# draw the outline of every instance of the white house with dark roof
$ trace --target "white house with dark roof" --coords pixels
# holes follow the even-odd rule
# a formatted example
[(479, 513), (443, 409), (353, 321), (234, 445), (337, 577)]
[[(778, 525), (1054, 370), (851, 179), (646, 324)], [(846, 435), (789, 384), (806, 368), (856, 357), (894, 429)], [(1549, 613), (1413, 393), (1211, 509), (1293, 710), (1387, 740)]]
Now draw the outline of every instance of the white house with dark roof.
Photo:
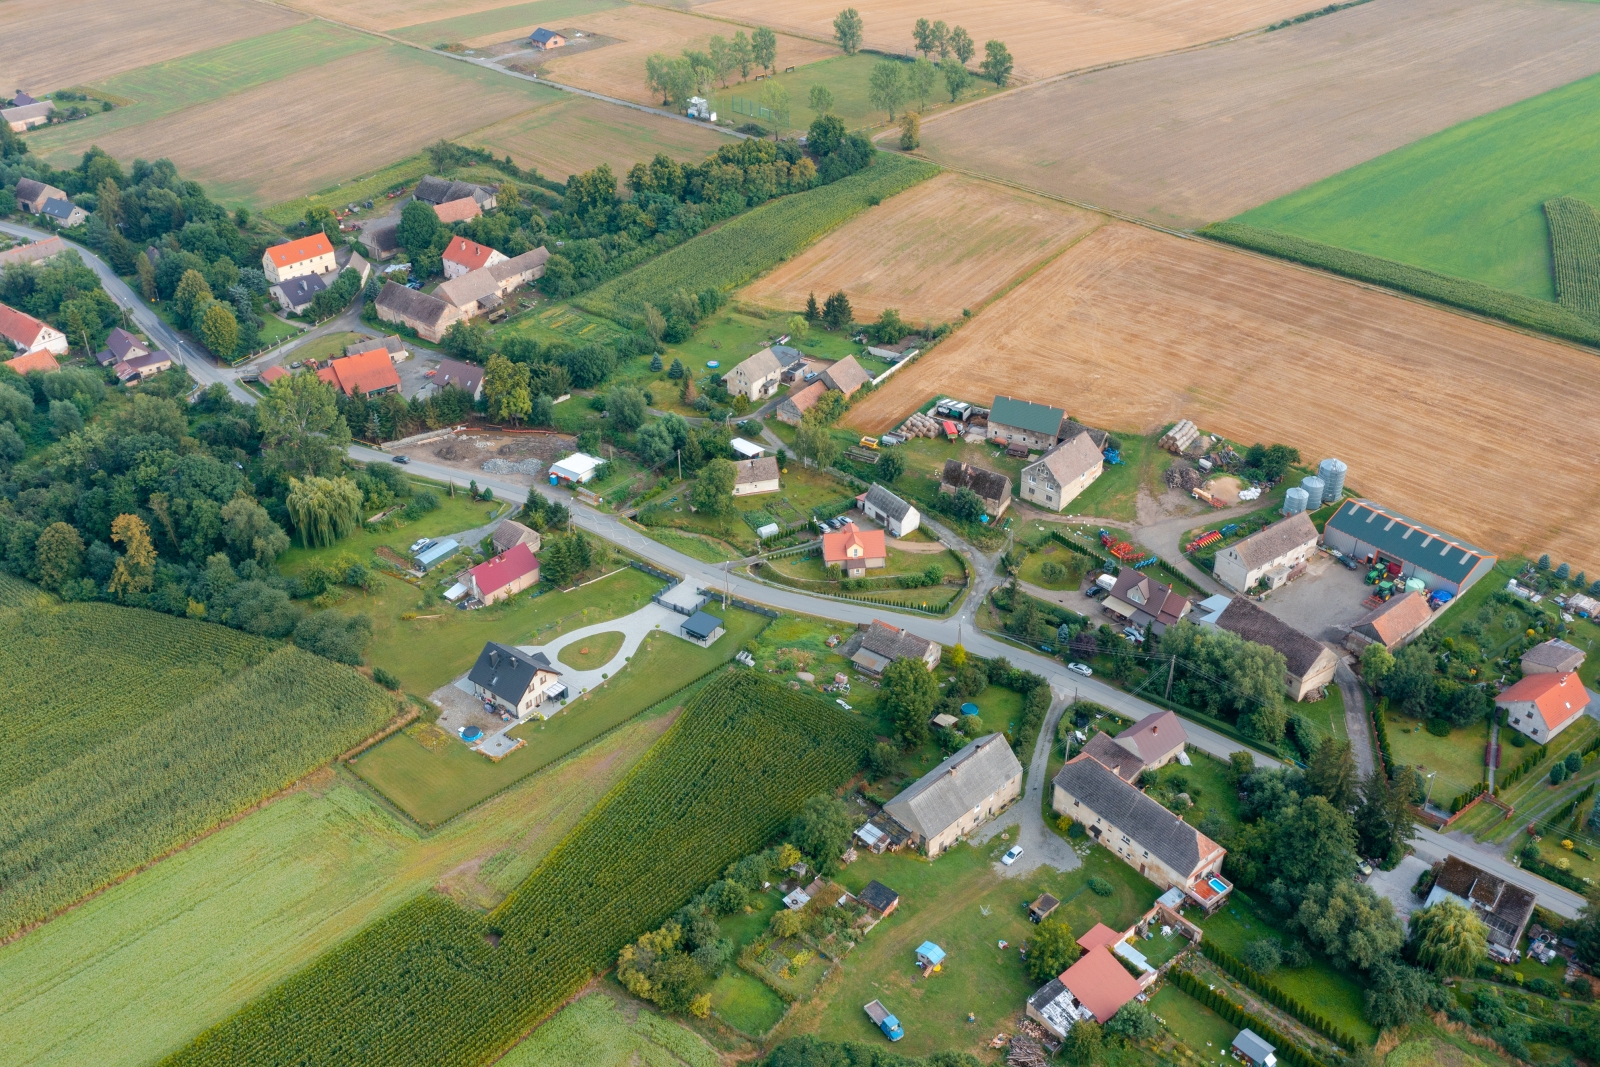
[(521, 720), (536, 716), (547, 719), (559, 709), (560, 702), (566, 695), (566, 687), (560, 680), (561, 672), (552, 666), (543, 653), (526, 653), (515, 647), (488, 641), (467, 677), (474, 695)]
[(1030, 504), (1059, 513), (1072, 500), (1097, 479), (1104, 470), (1104, 456), (1088, 432), (1084, 431), (1048, 449), (1040, 459), (1022, 469), (1019, 481), (1019, 495)]
[(997, 733), (978, 738), (957, 751), (885, 805), (883, 810), (914, 835), (913, 843), (921, 844), (930, 858), (935, 857), (1016, 800), (1021, 794), (1022, 767), (1003, 735)]
[(798, 350), (784, 346), (769, 346), (743, 360), (723, 376), (723, 382), (730, 395), (743, 395), (752, 403), (762, 400), (778, 389), (784, 369), (803, 360), (803, 356)]
[(1210, 912), (1221, 906), (1233, 886), (1219, 874), (1226, 850), (1092, 757), (1080, 754), (1067, 762), (1053, 779), (1052, 810), (1079, 822), (1095, 840), (1161, 888), (1180, 888), (1189, 898)]
[(133, 334), (120, 327), (112, 328), (108, 335), (105, 349), (95, 355), (96, 361), (102, 366), (109, 366), (150, 354), (153, 349)]
[(88, 218), (89, 213), (68, 199), (52, 197), (45, 202), (39, 214), (51, 219), (61, 226), (68, 227), (79, 225)]
[(875, 483), (860, 499), (860, 507), (865, 517), (881, 523), (895, 537), (903, 537), (920, 526), (920, 514), (915, 507), (879, 484)]
[(1291, 699), (1304, 700), (1323, 690), (1333, 679), (1339, 657), (1330, 647), (1277, 618), (1246, 597), (1235, 597), (1216, 620), (1215, 627), (1233, 633), (1245, 640), (1268, 647), (1283, 655), (1286, 666), (1285, 687)]
[(756, 458), (735, 461), (735, 478), (732, 495), (736, 497), (778, 492), (780, 488), (780, 469), (776, 457), (765, 456)]
[(1214, 565), (1214, 577), (1233, 592), (1245, 592), (1264, 580), (1268, 588), (1276, 588), (1284, 583), (1295, 566), (1309, 559), (1319, 540), (1318, 531), (1307, 513), (1301, 512), (1279, 521), (1217, 553)]

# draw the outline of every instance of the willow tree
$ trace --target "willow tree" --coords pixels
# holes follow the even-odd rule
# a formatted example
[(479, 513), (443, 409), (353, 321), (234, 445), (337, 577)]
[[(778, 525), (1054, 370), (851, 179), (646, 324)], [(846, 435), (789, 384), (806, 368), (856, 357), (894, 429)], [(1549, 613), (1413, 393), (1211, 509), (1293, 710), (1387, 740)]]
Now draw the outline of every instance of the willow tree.
[(1413, 912), (1410, 923), (1418, 963), (1442, 975), (1471, 975), (1473, 967), (1487, 954), (1487, 929), (1484, 923), (1470, 908), (1456, 900), (1446, 898), (1426, 908)]
[(284, 502), (290, 519), (304, 547), (324, 547), (360, 528), (362, 495), (355, 482), (348, 477), (328, 478), (312, 476), (302, 481), (293, 477), (289, 478), (290, 490)]

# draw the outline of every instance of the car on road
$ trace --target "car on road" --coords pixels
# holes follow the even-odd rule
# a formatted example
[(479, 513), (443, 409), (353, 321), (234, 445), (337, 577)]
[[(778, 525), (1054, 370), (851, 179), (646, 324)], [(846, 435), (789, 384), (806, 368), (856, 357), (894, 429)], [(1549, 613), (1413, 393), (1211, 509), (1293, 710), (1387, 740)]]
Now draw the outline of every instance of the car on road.
[(1372, 876), (1373, 871), (1373, 867), (1366, 859), (1359, 859), (1357, 869), (1359, 873), (1363, 878)]
[(852, 705), (841, 698), (836, 698), (836, 703), (844, 709), (848, 711), (853, 710)]
[(400, 464), (409, 464), (409, 457), (404, 455), (395, 455), (391, 457), (393, 462)]
[(1087, 665), (1080, 662), (1074, 662), (1067, 665), (1068, 670), (1087, 678), (1093, 676), (1092, 668)]
[(1014, 846), (1002, 856), (1001, 861), (1003, 865), (1010, 866), (1015, 863), (1016, 860), (1022, 856), (1024, 851), (1021, 845)]

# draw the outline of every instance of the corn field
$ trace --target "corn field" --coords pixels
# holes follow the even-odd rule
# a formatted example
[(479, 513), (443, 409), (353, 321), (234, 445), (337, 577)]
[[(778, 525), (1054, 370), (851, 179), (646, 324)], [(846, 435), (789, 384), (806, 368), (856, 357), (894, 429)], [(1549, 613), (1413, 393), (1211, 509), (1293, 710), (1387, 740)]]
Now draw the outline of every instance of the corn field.
[(1549, 225), (1555, 284), (1558, 301), (1562, 306), (1589, 320), (1600, 322), (1600, 220), (1591, 204), (1571, 197), (1561, 197), (1545, 202), (1544, 209)]
[(0, 611), (0, 637), (11, 651), (0, 662), (0, 705), (6, 707), (0, 801), (0, 938), (47, 916), (278, 791), (375, 731), (396, 712), (395, 698), (350, 670), (309, 653), (213, 625), (101, 603)]
[(677, 290), (733, 289), (799, 252), (864, 209), (939, 172), (935, 165), (879, 152), (869, 168), (833, 183), (779, 198), (695, 238), (577, 298), (574, 303), (595, 314), (616, 318), (626, 308), (644, 303), (662, 304)]
[(483, 916), (433, 894), (417, 899), (358, 935), (165, 1061), (172, 1067), (362, 1064), (366, 1067), (462, 1067), (490, 1062), (612, 960), (624, 944), (661, 922), (733, 860), (766, 844), (807, 797), (834, 788), (854, 771), (871, 737), (859, 719), (753, 673), (730, 671), (703, 689), (653, 750), (495, 911)]

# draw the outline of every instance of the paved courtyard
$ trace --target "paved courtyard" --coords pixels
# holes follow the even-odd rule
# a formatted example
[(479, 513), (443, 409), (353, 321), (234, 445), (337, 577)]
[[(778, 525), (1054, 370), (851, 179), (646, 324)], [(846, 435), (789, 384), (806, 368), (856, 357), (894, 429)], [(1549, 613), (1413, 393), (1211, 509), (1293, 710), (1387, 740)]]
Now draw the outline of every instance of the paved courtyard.
[(1369, 611), (1361, 605), (1369, 592), (1363, 581), (1367, 568), (1349, 570), (1324, 552), (1318, 550), (1310, 559), (1307, 572), (1284, 587), (1267, 594), (1260, 606), (1271, 614), (1311, 636), (1338, 647), (1344, 636), (1339, 627), (1352, 625)]

